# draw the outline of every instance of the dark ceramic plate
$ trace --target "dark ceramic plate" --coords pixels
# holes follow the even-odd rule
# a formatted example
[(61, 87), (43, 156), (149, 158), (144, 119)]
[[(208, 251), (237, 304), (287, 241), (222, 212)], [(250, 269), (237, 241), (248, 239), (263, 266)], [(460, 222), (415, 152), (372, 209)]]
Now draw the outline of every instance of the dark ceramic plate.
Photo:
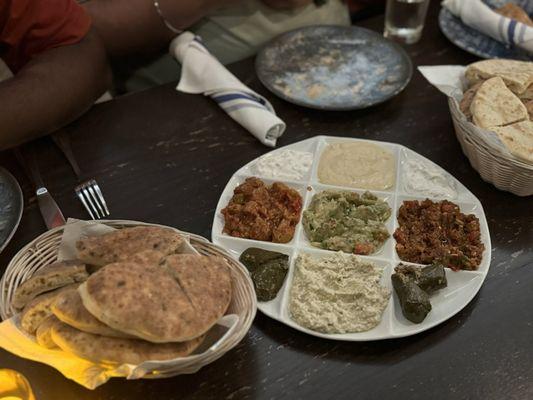
[(23, 210), (23, 199), (22, 192), (18, 183), (14, 177), (6, 170), (0, 166), (0, 252), (5, 248), (14, 234), (19, 224)]
[(412, 64), (410, 58), (400, 46), (384, 38), (377, 33), (360, 27), (326, 26), (310, 26), (285, 33), (277, 37), (263, 48), (257, 56), (255, 65), (257, 74), (262, 83), (272, 92), (283, 99), (302, 106), (324, 110), (348, 110), (365, 108), (385, 101), (398, 94), (406, 87), (412, 76)]
[[(463, 24), (461, 20), (455, 16), (445, 8), (441, 8), (439, 16), (439, 26), (444, 35), (453, 43), (457, 46), (466, 51), (483, 58), (504, 58), (530, 61), (533, 60), (533, 56), (518, 48), (510, 47), (483, 34), (478, 31)], [(482, 0), (488, 5), (493, 8), (498, 8), (509, 2), (515, 3), (522, 7), (531, 17), (533, 14), (533, 1), (529, 0)]]

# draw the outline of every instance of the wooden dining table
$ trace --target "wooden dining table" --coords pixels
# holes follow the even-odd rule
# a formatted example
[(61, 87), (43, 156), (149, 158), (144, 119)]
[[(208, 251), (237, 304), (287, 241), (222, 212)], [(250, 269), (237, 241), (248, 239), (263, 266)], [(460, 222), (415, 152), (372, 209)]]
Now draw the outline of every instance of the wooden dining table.
[[(258, 313), (251, 329), (239, 345), (220, 359), (194, 374), (158, 380), (136, 380), (114, 379), (92, 391), (69, 380), (49, 366), (26, 360), (0, 350), (0, 368), (15, 369), (26, 376), (39, 400), (92, 399), (288, 399), (533, 399), (533, 199), (503, 192), (481, 179), (462, 152), (455, 135), (445, 97), (427, 82), (416, 69), (418, 65), (467, 64), (477, 59), (448, 42), (439, 29), (437, 19), (440, 5), (435, 0), (431, 5), (421, 41), (405, 48), (416, 67), (411, 81), (401, 94), (381, 105), (359, 111), (341, 112), (323, 112), (295, 106), (277, 98), (263, 87), (255, 74), (253, 57), (228, 67), (245, 83), (268, 98), (287, 125), (287, 130), (278, 142), (278, 147), (318, 135), (333, 135), (400, 143), (427, 157), (447, 170), (465, 185), (481, 202), (487, 217), (492, 243), (491, 268), (480, 292), (462, 311), (433, 329), (407, 338), (367, 342), (341, 342), (309, 336)], [(211, 100), (205, 96), (177, 93), (174, 82), (95, 105), (89, 112), (63, 130), (70, 136), (73, 150), (82, 170), (82, 179), (95, 178), (103, 191), (113, 219), (137, 220), (168, 225), (209, 238), (216, 204), (227, 181), (239, 167), (270, 150), (232, 120)], [(66, 216), (84, 219), (89, 217), (73, 190), (78, 181), (63, 155), (48, 137), (35, 142), (37, 158), (45, 184)], [(0, 164), (12, 172), (21, 184), (25, 198), (23, 217), (15, 236), (0, 256), (0, 272), (5, 269), (13, 255), (31, 240), (46, 231), (31, 184), (11, 152), (0, 153)], [(378, 16), (357, 24), (380, 32), (383, 28), (383, 16)]]

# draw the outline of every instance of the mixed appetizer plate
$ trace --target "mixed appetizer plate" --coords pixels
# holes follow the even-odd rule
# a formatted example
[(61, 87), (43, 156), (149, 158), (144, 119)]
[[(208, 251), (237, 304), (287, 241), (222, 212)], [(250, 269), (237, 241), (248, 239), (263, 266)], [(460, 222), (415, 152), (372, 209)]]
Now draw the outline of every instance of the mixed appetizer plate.
[[(442, 7), (439, 16), (439, 26), (444, 35), (453, 43), (460, 48), (470, 53), (483, 58), (496, 58), (513, 59), (531, 61), (533, 57), (523, 50), (504, 44), (466, 25), (457, 17), (444, 7)], [(526, 0), (483, 0), (486, 4), (493, 8), (498, 8), (510, 2), (515, 3), (524, 9), (528, 15), (533, 15), (533, 2)]]
[(276, 95), (287, 101), (306, 107), (325, 110), (344, 110), (361, 109), (386, 101), (399, 93), (406, 87), (412, 76), (412, 64), (408, 55), (400, 46), (377, 33), (360, 27), (328, 26), (311, 26), (297, 29), (283, 34), (274, 39), (261, 50), (256, 59), (256, 72), (262, 83)]
[[(485, 215), (480, 201), (454, 177), (434, 163), (404, 146), (391, 143), (338, 137), (318, 136), (270, 152), (240, 168), (229, 181), (218, 202), (212, 229), (212, 241), (224, 247), (247, 266), (255, 283), (259, 309), (267, 315), (289, 326), (312, 335), (336, 340), (365, 341), (409, 336), (429, 329), (453, 316), (468, 304), (480, 289), (490, 266), (491, 243)], [(434, 227), (417, 237), (424, 224)], [(424, 242), (435, 244), (433, 249), (420, 249)], [(445, 231), (450, 237), (438, 237)]]

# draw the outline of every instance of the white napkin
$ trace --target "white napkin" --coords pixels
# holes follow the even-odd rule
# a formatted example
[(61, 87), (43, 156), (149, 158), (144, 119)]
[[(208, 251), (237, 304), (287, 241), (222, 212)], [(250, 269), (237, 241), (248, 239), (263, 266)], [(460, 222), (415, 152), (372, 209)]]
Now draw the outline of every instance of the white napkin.
[[(107, 364), (96, 364), (58, 349), (47, 349), (38, 345), (34, 337), (24, 332), (20, 327), (19, 314), (0, 323), (0, 347), (20, 357), (49, 365), (61, 372), (64, 376), (89, 389), (93, 389), (103, 384), (113, 377), (123, 377), (127, 379), (139, 379), (154, 372), (161, 376), (171, 376), (173, 370), (178, 369), (185, 373), (194, 373), (199, 369), (197, 360), (208, 356), (216, 350), (225, 339), (235, 328), (239, 320), (239, 316), (235, 314), (228, 314), (221, 318), (217, 323), (208, 333), (204, 341), (193, 355), (172, 360), (144, 362), (138, 365), (126, 364), (117, 365)], [(69, 219), (63, 233), (58, 259), (72, 259), (75, 255), (74, 244), (80, 237), (101, 235), (115, 229), (94, 221), (84, 221)], [(198, 253), (187, 241), (181, 251), (185, 253)]]
[(263, 97), (246, 86), (231, 73), (214, 57), (208, 51), (201, 42), (201, 39), (190, 32), (184, 32), (173, 40), (170, 45), (170, 54), (182, 64), (181, 78), (176, 89), (181, 92), (197, 94), (202, 93), (216, 101), (222, 109), (264, 144), (271, 147), (276, 146), (276, 141), (284, 132), (286, 125), (276, 114), (271, 104)]
[(465, 24), (487, 35), (500, 42), (521, 48), (533, 54), (533, 28), (529, 26), (498, 14), (480, 0), (444, 0), (441, 5), (446, 8), (453, 14), (460, 18)]

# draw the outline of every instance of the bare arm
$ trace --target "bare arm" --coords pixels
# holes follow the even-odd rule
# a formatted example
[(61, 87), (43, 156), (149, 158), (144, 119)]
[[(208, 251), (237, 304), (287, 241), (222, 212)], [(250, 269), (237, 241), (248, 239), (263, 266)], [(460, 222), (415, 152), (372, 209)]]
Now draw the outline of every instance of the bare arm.
[[(154, 6), (154, 0), (92, 0), (83, 4), (92, 17), (94, 25), (104, 41), (107, 51), (113, 56), (119, 56), (134, 53), (148, 53), (157, 51), (168, 44), (175, 34), (164, 25)], [(186, 29), (216, 8), (238, 2), (238, 0), (159, 0), (160, 9), (167, 20), (178, 29)]]
[(99, 96), (103, 94), (110, 84), (111, 77), (104, 49), (99, 37), (91, 30), (87, 36), (76, 44), (51, 49), (35, 57), (19, 71), (16, 76), (0, 83), (0, 149), (11, 147), (51, 132), (72, 121), (88, 109)]

